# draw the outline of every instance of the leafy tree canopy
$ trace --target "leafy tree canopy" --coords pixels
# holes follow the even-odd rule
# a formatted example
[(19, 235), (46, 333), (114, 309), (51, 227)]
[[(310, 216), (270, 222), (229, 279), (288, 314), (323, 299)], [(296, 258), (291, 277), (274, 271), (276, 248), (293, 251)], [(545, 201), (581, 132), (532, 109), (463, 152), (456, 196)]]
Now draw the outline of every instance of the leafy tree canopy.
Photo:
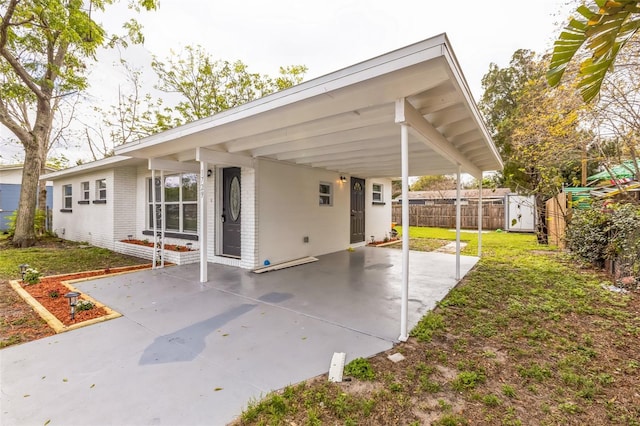
[(455, 189), (456, 185), (456, 181), (453, 177), (445, 175), (433, 175), (431, 176), (420, 176), (410, 187), (410, 191), (422, 191), (445, 190)]
[[(13, 240), (14, 245), (23, 247), (32, 245), (35, 241), (34, 225), (39, 176), (43, 170), (52, 141), (55, 116), (59, 110), (61, 101), (86, 89), (88, 85), (86, 71), (88, 64), (94, 60), (97, 49), (101, 46), (143, 41), (141, 28), (134, 19), (124, 23), (126, 37), (108, 36), (103, 27), (92, 18), (91, 11), (103, 11), (116, 0), (93, 0), (87, 4), (81, 0), (0, 0), (0, 123), (12, 132), (25, 149), (25, 155), (21, 193), (19, 202), (15, 234)], [(129, 0), (129, 6), (135, 10), (157, 8), (157, 0)]]

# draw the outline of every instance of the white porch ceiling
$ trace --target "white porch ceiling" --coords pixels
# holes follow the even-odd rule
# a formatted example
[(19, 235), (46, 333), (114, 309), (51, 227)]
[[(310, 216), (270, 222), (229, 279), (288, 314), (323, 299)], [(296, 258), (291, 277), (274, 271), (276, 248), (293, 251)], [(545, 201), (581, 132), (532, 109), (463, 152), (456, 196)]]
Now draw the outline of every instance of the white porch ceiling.
[[(396, 123), (396, 101), (403, 98), (422, 117), (420, 127), (409, 123), (409, 175), (422, 175), (455, 173), (459, 162), (466, 173), (501, 169), (502, 162), (484, 125), (447, 39), (443, 34), (221, 113), (117, 148), (117, 154), (142, 158), (163, 158), (181, 161), (195, 161), (197, 148), (226, 153), (225, 157), (265, 158), (329, 170), (360, 177), (396, 177), (401, 175), (400, 125)], [(448, 155), (442, 155), (444, 147)]]

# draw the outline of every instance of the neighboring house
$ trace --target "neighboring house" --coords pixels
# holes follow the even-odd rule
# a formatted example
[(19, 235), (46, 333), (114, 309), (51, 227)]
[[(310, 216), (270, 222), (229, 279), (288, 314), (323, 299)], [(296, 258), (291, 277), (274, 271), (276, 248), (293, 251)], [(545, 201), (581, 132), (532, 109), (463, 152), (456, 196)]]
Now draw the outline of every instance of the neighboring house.
[[(23, 164), (16, 164), (14, 165), (0, 165), (0, 231), (6, 231), (9, 226), (9, 218), (18, 207), (21, 188)], [(46, 207), (52, 208), (52, 197), (53, 189), (52, 182), (48, 181), (46, 186), (47, 192)], [(56, 169), (47, 168), (46, 171), (51, 172)]]
[(54, 183), (54, 227), (59, 236), (117, 249), (117, 241), (130, 237), (154, 239), (154, 211), (159, 215), (158, 229), (164, 228), (166, 241), (181, 244), (191, 242), (199, 251), (201, 281), (206, 281), (206, 261), (249, 269), (308, 256), (315, 256), (365, 244), (369, 237), (384, 238), (391, 226), (391, 178), (400, 176), (467, 172), (477, 177), (483, 172), (502, 168), (501, 159), (486, 129), (445, 35), (440, 35), (220, 113), (116, 148), (116, 156), (47, 175)]

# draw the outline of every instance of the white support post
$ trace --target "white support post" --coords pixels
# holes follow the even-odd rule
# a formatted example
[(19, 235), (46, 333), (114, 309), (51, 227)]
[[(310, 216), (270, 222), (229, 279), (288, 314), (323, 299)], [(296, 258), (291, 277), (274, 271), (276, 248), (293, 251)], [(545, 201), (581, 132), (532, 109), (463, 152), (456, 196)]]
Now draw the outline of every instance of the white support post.
[(165, 199), (164, 180), (164, 172), (163, 170), (160, 171), (161, 191), (160, 189), (161, 198), (161, 215), (160, 238), (160, 268), (163, 268), (165, 264), (165, 258), (164, 254), (165, 244), (166, 215)]
[(157, 265), (157, 254), (156, 239), (158, 223), (157, 219), (157, 201), (155, 185), (156, 185), (156, 180), (155, 169), (151, 169), (151, 189), (152, 207), (153, 229), (154, 243), (152, 261), (152, 269), (156, 269)]
[(479, 183), (478, 209), (478, 245), (477, 256), (480, 257), (482, 252), (482, 240), (483, 218), (483, 203), (482, 190), (483, 192), (482, 178), (480, 178)]
[(399, 340), (404, 342), (408, 340), (408, 298), (409, 276), (409, 203), (408, 188), (409, 166), (408, 133), (408, 125), (402, 123), (401, 128), (401, 156), (402, 178), (402, 228), (403, 232), (402, 239), (402, 289), (401, 312), (401, 330)]
[(200, 250), (200, 282), (204, 283), (208, 281), (207, 260), (207, 248), (208, 244), (207, 237), (207, 225), (208, 221), (207, 214), (207, 194), (206, 187), (208, 168), (208, 163), (205, 161), (200, 161), (200, 169), (199, 176), (200, 180), (199, 185), (198, 209), (199, 213), (198, 222), (198, 231)]
[(456, 270), (455, 277), (456, 281), (460, 281), (460, 258), (461, 218), (461, 165), (458, 163), (457, 170), (456, 195)]

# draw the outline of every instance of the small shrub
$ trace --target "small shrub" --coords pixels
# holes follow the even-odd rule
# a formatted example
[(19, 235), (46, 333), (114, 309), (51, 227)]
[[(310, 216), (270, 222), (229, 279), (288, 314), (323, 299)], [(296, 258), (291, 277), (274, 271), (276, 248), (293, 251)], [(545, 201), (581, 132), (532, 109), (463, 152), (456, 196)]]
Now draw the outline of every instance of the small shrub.
[(49, 296), (50, 298), (54, 298), (54, 299), (59, 297), (59, 292), (57, 290), (53, 290), (49, 292)]
[(23, 280), (23, 282), (27, 284), (27, 285), (31, 285), (39, 283), (42, 275), (37, 269), (33, 268), (28, 268), (25, 272)]
[(603, 266), (605, 260), (609, 259), (617, 261), (621, 268), (621, 273), (635, 275), (640, 271), (640, 208), (630, 203), (608, 205), (606, 209), (596, 206), (590, 209), (575, 211), (567, 229), (566, 235), (567, 247), (574, 253), (583, 259), (598, 266)]
[(375, 379), (375, 373), (372, 368), (369, 361), (363, 358), (356, 358), (347, 364), (344, 369), (344, 374), (348, 376), (362, 380), (367, 380), (369, 381)]
[(96, 306), (91, 301), (83, 300), (78, 300), (78, 301), (75, 308), (76, 311), (86, 311), (94, 308)]

